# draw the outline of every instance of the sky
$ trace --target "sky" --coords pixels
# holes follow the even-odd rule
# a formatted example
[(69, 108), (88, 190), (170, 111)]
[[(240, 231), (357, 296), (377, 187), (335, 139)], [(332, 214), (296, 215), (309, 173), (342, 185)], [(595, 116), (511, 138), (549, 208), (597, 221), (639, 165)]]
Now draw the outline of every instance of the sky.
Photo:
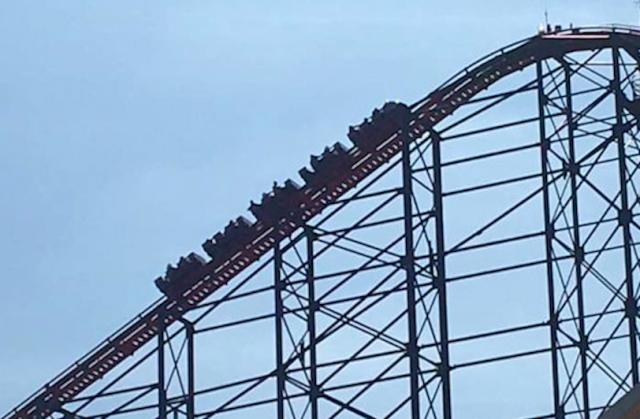
[(547, 10), (551, 23), (590, 25), (609, 23), (636, 24), (639, 16), (633, 1), (557, 0), (519, 2), (503, 0), (443, 2), (405, 0), (396, 2), (372, 1), (166, 1), (78, 0), (34, 1), (0, 0), (0, 240), (3, 298), (0, 308), (0, 414), (4, 413), (160, 296), (152, 281), (180, 256), (200, 247), (200, 243), (245, 209), (275, 181), (292, 177), (308, 160), (308, 156), (339, 140), (344, 141), (348, 125), (357, 123), (388, 98), (410, 103), (422, 97), (470, 62), (504, 45), (535, 34)]

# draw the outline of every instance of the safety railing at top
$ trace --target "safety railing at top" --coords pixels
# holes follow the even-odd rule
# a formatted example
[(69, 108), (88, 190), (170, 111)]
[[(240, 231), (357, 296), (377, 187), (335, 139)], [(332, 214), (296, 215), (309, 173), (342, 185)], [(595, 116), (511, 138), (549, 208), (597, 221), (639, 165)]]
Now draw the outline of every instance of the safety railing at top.
[[(617, 33), (635, 35), (640, 36), (640, 27), (628, 25), (616, 24), (592, 26), (574, 28), (572, 27), (528, 37), (512, 43), (498, 49), (476, 60), (451, 76), (434, 89), (434, 92), (443, 90), (452, 85), (458, 80), (474, 73), (476, 69), (498, 57), (502, 56), (542, 36), (556, 37), (564, 35), (576, 34), (603, 33)], [(413, 110), (422, 106), (432, 96), (432, 92), (430, 95), (423, 97), (409, 106)]]

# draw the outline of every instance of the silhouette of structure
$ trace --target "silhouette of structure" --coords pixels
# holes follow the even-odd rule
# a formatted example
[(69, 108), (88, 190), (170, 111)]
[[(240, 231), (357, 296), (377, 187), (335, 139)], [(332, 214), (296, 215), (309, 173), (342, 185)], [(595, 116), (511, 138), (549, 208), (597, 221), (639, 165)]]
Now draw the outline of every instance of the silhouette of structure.
[(281, 418), (594, 418), (638, 383), (638, 304), (639, 286), (638, 224), (640, 151), (637, 140), (640, 105), (634, 94), (640, 56), (640, 28), (609, 27), (562, 30), (558, 27), (503, 48), (466, 68), (400, 115), (378, 114), (350, 132), (353, 148), (334, 147), (312, 161), (313, 169), (301, 172), (306, 184), (278, 187), (252, 208), (257, 222), (237, 221), (205, 244), (210, 261), (190, 257), (158, 283), (170, 297), (163, 297), (9, 413), (3, 419), (60, 418), (102, 419), (135, 417), (187, 419), (266, 417)]

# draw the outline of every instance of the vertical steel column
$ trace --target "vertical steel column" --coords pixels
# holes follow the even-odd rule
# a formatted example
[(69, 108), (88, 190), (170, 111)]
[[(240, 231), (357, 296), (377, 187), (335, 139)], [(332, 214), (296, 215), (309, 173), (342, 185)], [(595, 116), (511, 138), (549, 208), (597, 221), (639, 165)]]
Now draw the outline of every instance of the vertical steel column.
[(441, 144), (441, 138), (437, 132), (432, 129), (430, 133), (432, 144), (434, 179), (434, 205), (436, 237), (436, 253), (437, 274), (434, 280), (434, 284), (438, 291), (439, 320), (440, 332), (440, 347), (441, 357), (440, 374), (443, 385), (443, 419), (451, 419), (452, 415), (450, 371), (448, 319), (447, 308), (446, 283), (446, 274), (444, 232), (443, 195), (442, 187)]
[(195, 419), (195, 341), (195, 334), (194, 325), (190, 322), (184, 321), (187, 338), (187, 371), (188, 375), (187, 380), (188, 380), (187, 387), (187, 405), (186, 409), (187, 415), (187, 419)]
[(276, 360), (277, 396), (277, 419), (284, 419), (285, 376), (283, 361), (283, 310), (282, 291), (283, 287), (282, 278), (282, 254), (279, 240), (274, 245), (274, 287), (275, 309), (275, 338)]
[(314, 269), (314, 250), (313, 246), (314, 242), (315, 234), (309, 226), (305, 226), (305, 233), (307, 241), (307, 282), (309, 303), (308, 312), (308, 322), (307, 324), (309, 336), (310, 375), (310, 392), (311, 414), (311, 419), (318, 419), (318, 405), (317, 400), (318, 396), (317, 379), (317, 349), (316, 334), (315, 315), (317, 308), (317, 304), (315, 296), (315, 286), (314, 282), (315, 278)]
[(418, 378), (419, 370), (419, 365), (417, 335), (416, 304), (415, 288), (416, 284), (414, 257), (413, 222), (412, 209), (412, 173), (410, 155), (410, 138), (408, 134), (408, 120), (404, 126), (402, 132), (402, 156), (403, 188), (405, 251), (402, 264), (406, 272), (407, 302), (408, 337), (407, 352), (409, 357), (410, 371), (411, 418), (416, 419), (420, 419), (419, 392), (419, 382)]
[(554, 419), (560, 419), (564, 416), (563, 407), (560, 398), (559, 382), (558, 353), (557, 343), (558, 341), (558, 315), (555, 308), (555, 289), (553, 261), (553, 245), (554, 227), (551, 221), (551, 214), (549, 192), (548, 163), (548, 155), (550, 144), (549, 140), (546, 135), (545, 112), (546, 97), (544, 90), (542, 64), (539, 60), (536, 65), (538, 98), (539, 128), (543, 190), (543, 198), (545, 233), (545, 243), (546, 265), (548, 300), (550, 335), (551, 351), (554, 409)]
[(569, 170), (571, 189), (574, 252), (575, 274), (577, 290), (578, 310), (580, 364), (582, 380), (582, 394), (585, 412), (584, 419), (589, 419), (590, 415), (588, 368), (588, 359), (587, 355), (588, 341), (588, 337), (585, 333), (585, 319), (582, 265), (584, 257), (584, 250), (581, 245), (578, 200), (578, 196), (577, 177), (580, 169), (576, 161), (576, 157), (574, 133), (575, 125), (573, 118), (573, 109), (571, 79), (571, 70), (568, 63), (564, 59), (561, 63), (564, 69), (565, 75), (565, 90), (567, 131), (569, 147)]
[(165, 330), (164, 313), (161, 312), (158, 317), (158, 366), (157, 364), (158, 372), (158, 419), (166, 419), (167, 409), (167, 399), (165, 385), (165, 358), (164, 349), (165, 341), (164, 336)]
[(623, 231), (626, 295), (626, 314), (629, 324), (629, 330), (632, 383), (635, 387), (639, 380), (637, 338), (637, 326), (636, 322), (637, 312), (634, 290), (632, 271), (631, 235), (630, 228), (631, 213), (628, 200), (627, 182), (626, 153), (624, 145), (623, 118), (623, 94), (621, 87), (619, 52), (618, 48), (612, 48), (613, 62), (613, 87), (615, 95), (616, 121), (614, 128), (614, 137), (617, 141), (618, 151), (618, 162), (621, 197), (619, 217), (619, 222)]

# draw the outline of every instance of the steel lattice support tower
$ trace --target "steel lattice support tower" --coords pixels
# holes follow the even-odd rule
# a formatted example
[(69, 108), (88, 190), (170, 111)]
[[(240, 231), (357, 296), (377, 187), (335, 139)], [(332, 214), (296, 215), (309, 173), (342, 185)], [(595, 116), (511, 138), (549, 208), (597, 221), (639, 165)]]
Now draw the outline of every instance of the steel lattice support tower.
[(214, 282), (221, 269), (203, 279), (181, 302), (161, 299), (82, 360), (3, 419), (43, 417), (91, 419), (124, 418), (194, 419), (268, 417), (280, 419), (359, 418), (594, 418), (638, 383), (639, 213), (640, 148), (638, 143), (640, 32), (627, 28), (596, 28), (544, 34), (506, 47), (463, 70), (426, 98), (411, 106), (412, 115), (392, 137), (371, 153), (379, 164), (360, 153), (352, 175), (353, 185), (323, 202), (322, 212), (271, 234), (254, 262), (242, 260), (225, 281)]

